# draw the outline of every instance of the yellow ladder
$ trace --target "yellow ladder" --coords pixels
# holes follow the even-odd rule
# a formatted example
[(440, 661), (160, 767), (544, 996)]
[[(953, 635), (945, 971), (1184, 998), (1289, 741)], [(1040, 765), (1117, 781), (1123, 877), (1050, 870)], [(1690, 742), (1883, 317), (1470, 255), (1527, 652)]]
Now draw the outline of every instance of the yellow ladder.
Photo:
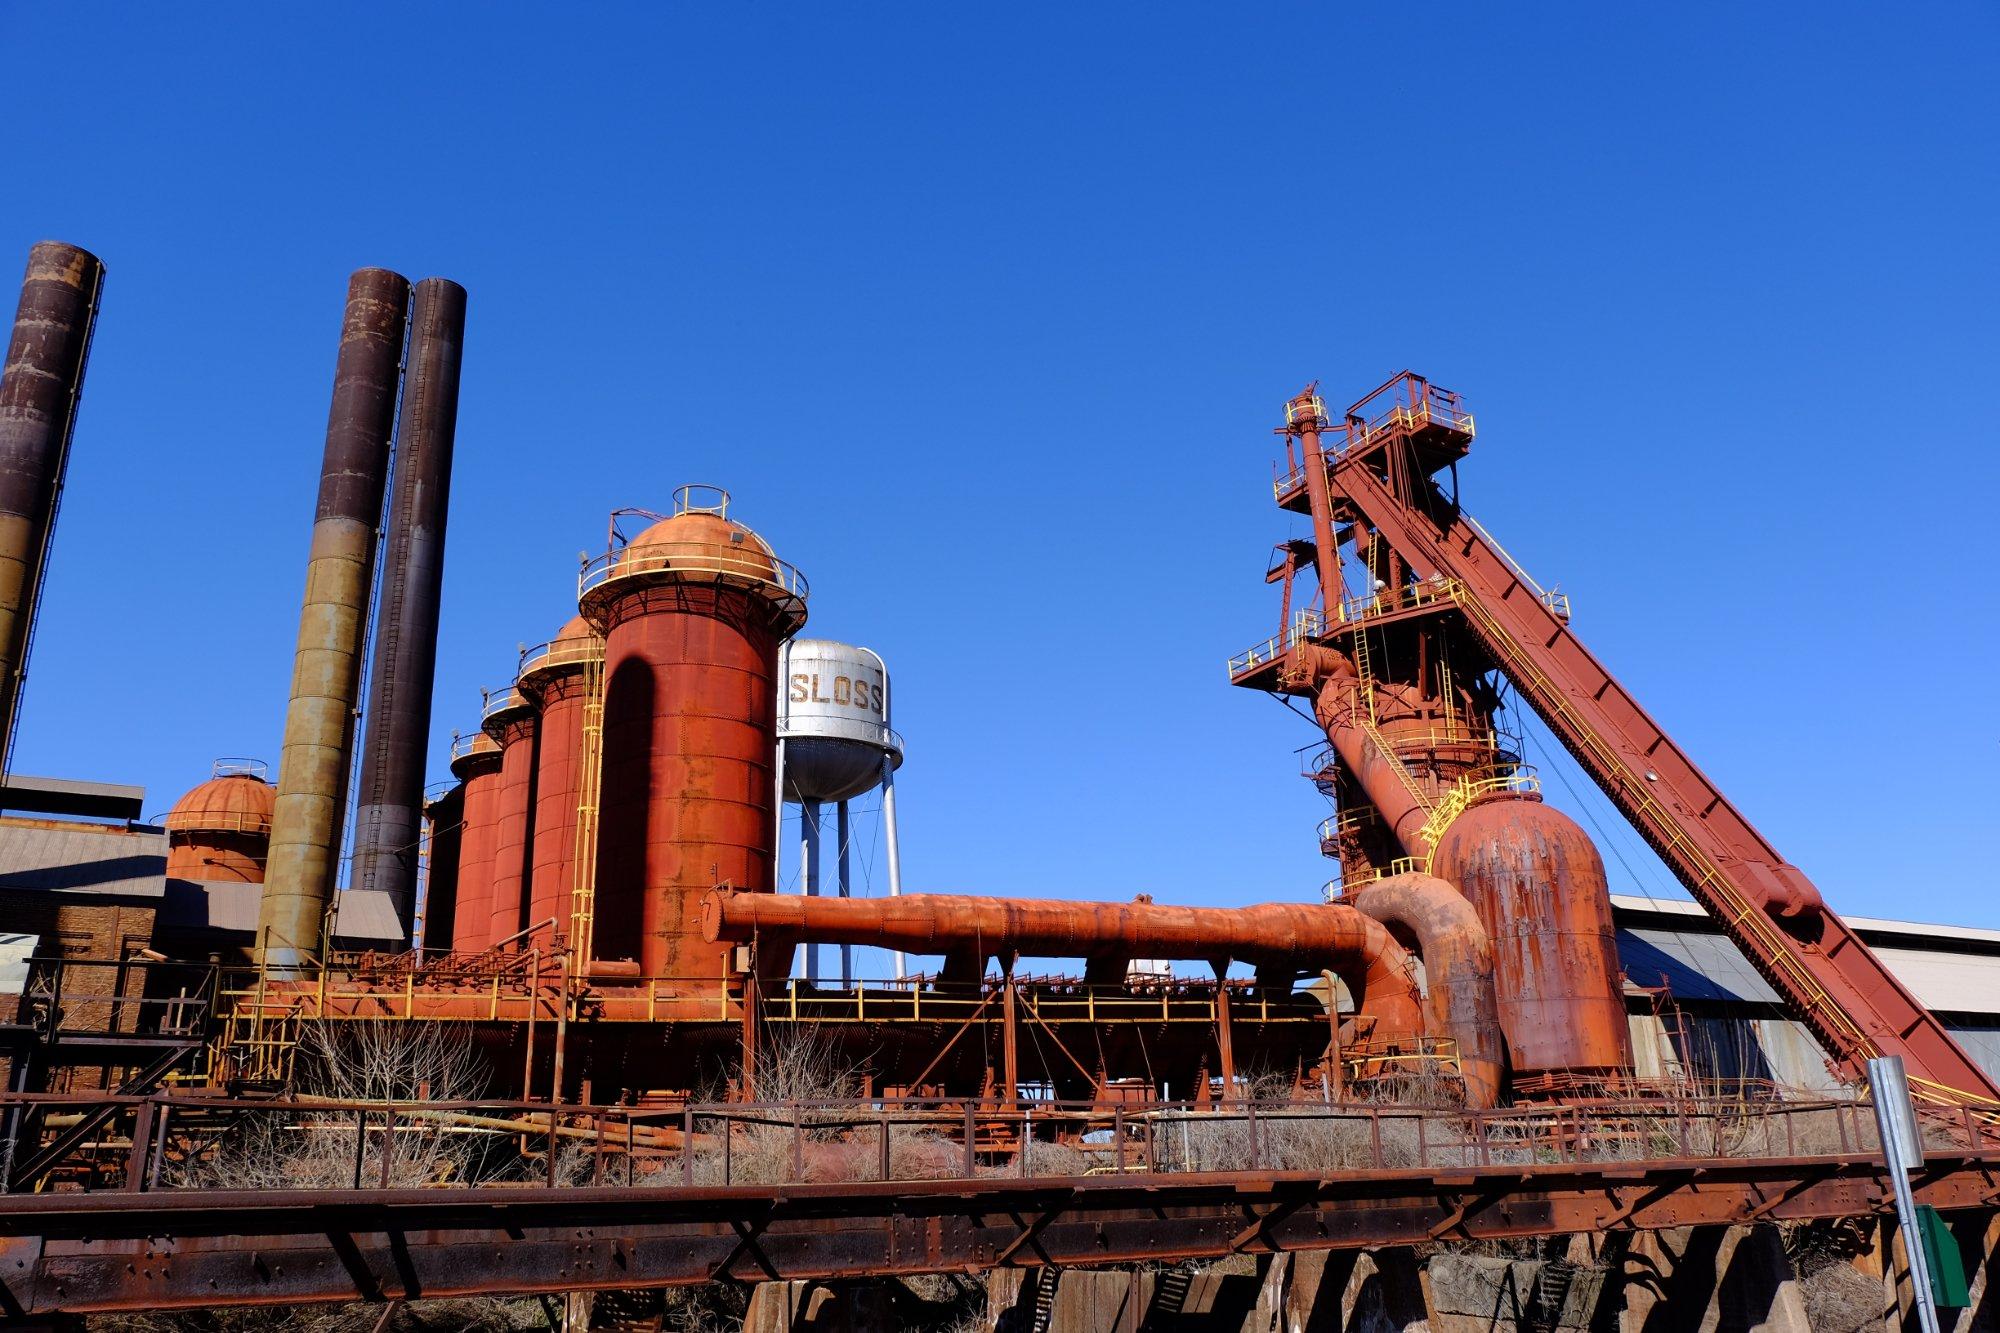
[(593, 947), (599, 805), (601, 791), (605, 674), (602, 654), (594, 655), (584, 664), (582, 728), (578, 767), (578, 798), (572, 868), (572, 913), (569, 933), (573, 976), (589, 967)]

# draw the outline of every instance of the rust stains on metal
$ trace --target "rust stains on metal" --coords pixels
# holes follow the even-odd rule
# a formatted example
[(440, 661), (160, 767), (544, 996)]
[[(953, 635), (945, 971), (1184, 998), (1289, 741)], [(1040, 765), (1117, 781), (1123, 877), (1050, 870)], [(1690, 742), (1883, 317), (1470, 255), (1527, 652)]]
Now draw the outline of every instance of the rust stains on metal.
[(1403, 874), (1380, 880), (1341, 900), (1384, 925), (1400, 943), (1418, 953), (1424, 964), (1428, 1031), (1454, 1039), (1469, 1106), (1479, 1109), (1496, 1105), (1506, 1072), (1506, 1048), (1499, 1017), (1493, 948), (1475, 907), (1451, 885), (1425, 874)]
[(788, 954), (791, 942), (851, 943), (910, 953), (1009, 960), (1018, 955), (1112, 960), (1121, 974), (1123, 961), (1138, 958), (1168, 958), (1242, 962), (1264, 970), (1333, 970), (1346, 982), (1360, 1010), (1376, 1018), (1376, 1035), (1406, 1038), (1423, 1032), (1423, 1019), (1406, 952), (1380, 923), (1346, 906), (1277, 903), (1238, 908), (1199, 908), (1163, 905), (918, 894), (882, 899), (846, 899), (735, 893), (721, 889), (708, 895), (701, 907), (702, 933), (707, 940), (742, 942), (769, 936)]
[(75, 246), (44, 241), (31, 248), (4, 364), (0, 364), (0, 776), (8, 770), (36, 605), (44, 577), (105, 269), (95, 256)]
[(170, 836), (166, 872), (170, 878), (198, 880), (261, 883), (265, 876), (275, 790), (264, 778), (254, 773), (224, 773), (198, 785), (178, 800), (162, 821)]
[(495, 941), (492, 928), (495, 821), (501, 777), (502, 758), (499, 744), (482, 730), (456, 748), (451, 771), (463, 786), (462, 821), (459, 837), (452, 950), (477, 955)]
[(579, 616), (566, 624), (550, 642), (524, 652), (517, 687), (541, 708), (535, 776), (528, 923), (554, 918), (563, 932), (568, 934), (573, 911), (572, 893), (577, 842), (577, 816), (582, 774), (587, 673), (591, 664), (603, 662), (604, 640)]
[(421, 947), (427, 951), (452, 949), (454, 941), (463, 828), (465, 787), (462, 781), (426, 805), (425, 813), (429, 834), (429, 855), (426, 869), (422, 912)]
[(456, 282), (429, 277), (416, 285), (412, 309), (407, 373), (398, 427), (355, 817), (355, 843), (351, 884), (387, 893), (407, 934), (412, 924), (419, 851), (420, 814), (429, 741), (449, 493), (458, 404), (467, 294)]
[(701, 895), (721, 883), (760, 893), (773, 890), (777, 645), (805, 622), (803, 581), (753, 531), (725, 517), (726, 496), (683, 488), (678, 511), (585, 567), (580, 588), (581, 613), (605, 635), (604, 739), (594, 953), (608, 959), (635, 950), (646, 976), (686, 980), (721, 976), (728, 948), (701, 940)]
[(483, 721), (483, 731), (500, 746), (501, 762), (492, 811), (491, 924), (488, 939), (494, 944), (508, 939), (525, 929), (534, 809), (537, 740), (540, 720), (536, 705), (516, 688), (495, 697)]
[(1562, 1071), (1574, 1073), (1630, 1071), (1633, 1058), (1610, 900), (1602, 860), (1588, 836), (1570, 818), (1531, 795), (1511, 793), (1471, 805), (1444, 833), (1431, 863), (1439, 876), (1457, 885), (1478, 909), (1494, 947), (1501, 1025), (1506, 1033), (1515, 1075)]
[(400, 373), (409, 284), (398, 274), (370, 267), (353, 274), (346, 301), (285, 730), (265, 890), (261, 906), (257, 947), (265, 961), (291, 968), (321, 952), (323, 924), (336, 883), (338, 851), (377, 543)]

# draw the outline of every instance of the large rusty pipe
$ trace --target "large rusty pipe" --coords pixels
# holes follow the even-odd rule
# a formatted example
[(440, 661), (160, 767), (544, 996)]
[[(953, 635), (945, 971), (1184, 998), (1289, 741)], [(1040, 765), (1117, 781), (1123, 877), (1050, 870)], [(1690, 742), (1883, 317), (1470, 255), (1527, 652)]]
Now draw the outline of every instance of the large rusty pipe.
[(431, 717), (448, 508), (466, 308), (466, 290), (443, 278), (428, 278), (416, 284), (411, 318), (408, 367), (397, 433), (383, 569), (360, 766), (351, 886), (384, 891), (393, 905), (406, 937), (412, 926)]
[(285, 731), (258, 939), (261, 959), (287, 970), (323, 949), (323, 918), (335, 886), (340, 830), (381, 513), (397, 399), (409, 287), (406, 278), (372, 267), (353, 274), (345, 308)]
[(1338, 542), (1333, 516), (1326, 461), (1320, 437), (1322, 420), (1314, 384), (1292, 400), (1287, 407), (1287, 430), (1297, 435), (1301, 442), (1315, 546), (1315, 571), (1320, 587), (1321, 602), (1326, 622), (1330, 623), (1345, 594), (1339, 570)]
[(1424, 963), (1427, 1031), (1454, 1039), (1469, 1106), (1480, 1110), (1496, 1105), (1505, 1069), (1505, 1044), (1499, 1018), (1493, 949), (1477, 909), (1451, 885), (1425, 874), (1405, 874), (1382, 879), (1344, 898), (1355, 910), (1383, 924), (1400, 943), (1418, 953)]
[(0, 777), (10, 770), (19, 699), (26, 674), (29, 643), (52, 535), (105, 269), (95, 255), (61, 242), (43, 242), (32, 246), (0, 381)]
[(1381, 748), (1362, 724), (1358, 677), (1350, 660), (1334, 649), (1307, 645), (1294, 649), (1299, 671), (1316, 686), (1315, 715), (1340, 761), (1376, 809), (1406, 855), (1422, 860), (1429, 856), (1429, 845), (1420, 834), (1430, 814), (1403, 779), (1401, 761)]
[(1332, 969), (1348, 984), (1360, 1009), (1376, 1017), (1378, 1034), (1412, 1035), (1422, 1031), (1421, 1007), (1410, 974), (1408, 954), (1379, 922), (1340, 905), (1267, 904), (1229, 909), (1114, 903), (921, 894), (879, 899), (842, 899), (715, 890), (702, 905), (703, 934), (707, 940), (743, 942), (765, 934), (788, 946), (793, 941), (858, 944), (917, 954), (1107, 958), (1166, 958), (1239, 961), (1261, 968)]

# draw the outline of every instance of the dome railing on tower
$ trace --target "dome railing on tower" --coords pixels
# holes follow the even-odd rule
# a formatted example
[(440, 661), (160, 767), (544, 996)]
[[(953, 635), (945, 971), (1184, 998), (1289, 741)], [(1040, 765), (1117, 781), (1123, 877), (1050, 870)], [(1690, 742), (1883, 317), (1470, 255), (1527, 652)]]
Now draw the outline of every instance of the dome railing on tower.
[(494, 691), (488, 694), (481, 716), (482, 725), (508, 713), (531, 710), (534, 704), (516, 688), (511, 686), (504, 689)]
[(591, 635), (555, 639), (525, 648), (520, 657), (517, 678), (526, 678), (532, 674), (603, 662), (605, 655), (605, 646), (602, 637)]
[(842, 730), (835, 734), (826, 731), (824, 718), (816, 716), (810, 718), (802, 717), (795, 722), (787, 716), (780, 715), (776, 735), (781, 739), (831, 739), (872, 745), (900, 756), (905, 753), (904, 741), (899, 733), (885, 724), (843, 719), (841, 723)]
[(644, 545), (625, 545), (607, 551), (583, 564), (577, 589), (580, 598), (613, 581), (666, 575), (769, 590), (778, 594), (780, 600), (805, 602), (810, 593), (806, 578), (796, 567), (763, 551), (739, 557), (712, 552), (692, 552), (676, 549), (652, 549)]
[(252, 835), (267, 834), (271, 826), (271, 815), (267, 812), (236, 810), (219, 810), (209, 808), (183, 811), (174, 810), (158, 820), (159, 825), (172, 832), (194, 831), (238, 833)]
[(268, 780), (269, 766), (265, 761), (250, 757), (229, 756), (218, 758), (213, 762), (211, 778), (232, 777), (251, 777)]
[(482, 730), (477, 730), (467, 733), (454, 733), (450, 747), (450, 757), (453, 762), (463, 759), (477, 752), (481, 752), (498, 755), (499, 749), (498, 744)]

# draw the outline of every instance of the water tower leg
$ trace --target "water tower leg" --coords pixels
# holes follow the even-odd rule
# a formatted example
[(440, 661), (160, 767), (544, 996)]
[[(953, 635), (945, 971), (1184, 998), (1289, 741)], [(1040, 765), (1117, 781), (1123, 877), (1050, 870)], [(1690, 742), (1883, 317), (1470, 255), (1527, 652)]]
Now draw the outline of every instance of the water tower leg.
[(774, 893), (783, 889), (782, 858), (786, 798), (785, 783), (786, 757), (786, 742), (781, 736), (775, 744), (774, 785), (772, 808), (774, 824), (772, 839), (772, 871), (771, 886)]
[[(819, 897), (821, 887), (820, 806), (817, 800), (801, 801), (802, 850), (801, 874), (805, 895)], [(820, 946), (810, 941), (805, 946), (806, 975), (809, 985), (817, 986), (819, 975), (819, 958)]]
[[(844, 899), (851, 897), (850, 817), (849, 802), (843, 799), (837, 803), (837, 864), (838, 896)], [(852, 945), (844, 942), (840, 946), (841, 977), (843, 989), (853, 989)]]
[[(894, 765), (886, 753), (882, 762), (882, 807), (887, 860), (888, 890), (890, 897), (899, 896), (901, 887), (899, 847), (894, 790)], [(895, 976), (899, 981), (905, 977), (904, 955), (898, 950), (894, 955)]]

